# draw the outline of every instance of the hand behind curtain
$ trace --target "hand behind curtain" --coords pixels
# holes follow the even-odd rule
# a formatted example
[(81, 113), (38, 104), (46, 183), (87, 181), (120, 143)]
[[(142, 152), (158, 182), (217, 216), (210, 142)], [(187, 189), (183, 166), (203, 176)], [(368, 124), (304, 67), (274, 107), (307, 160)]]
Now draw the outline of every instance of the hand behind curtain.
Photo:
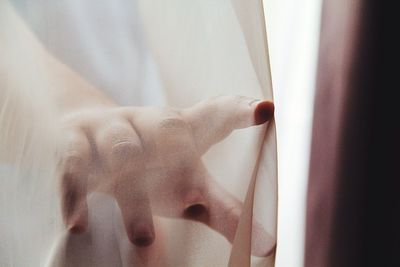
[[(121, 210), (126, 231), (131, 242), (137, 246), (150, 246), (155, 238), (152, 218), (152, 214), (169, 217), (183, 218), (201, 222), (222, 234), (232, 243), (243, 204), (218, 184), (205, 167), (201, 159), (202, 155), (214, 144), (225, 138), (235, 129), (263, 124), (273, 117), (274, 103), (237, 96), (221, 96), (200, 103), (190, 108), (180, 110), (171, 108), (131, 107), (116, 107), (112, 106), (69, 112), (64, 116), (60, 171), (63, 216), (68, 229), (75, 233), (84, 232), (88, 226), (88, 213), (86, 199), (87, 194), (96, 191), (108, 193), (115, 198)], [(253, 222), (253, 245), (252, 254), (265, 257), (273, 250), (275, 242), (262, 228), (260, 224)]]

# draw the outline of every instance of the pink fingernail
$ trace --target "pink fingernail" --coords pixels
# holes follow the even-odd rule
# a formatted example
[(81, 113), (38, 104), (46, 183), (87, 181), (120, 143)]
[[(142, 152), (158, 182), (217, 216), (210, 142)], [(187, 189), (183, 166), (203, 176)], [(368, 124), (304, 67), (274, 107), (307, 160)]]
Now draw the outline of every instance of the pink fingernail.
[(262, 124), (272, 119), (274, 115), (274, 105), (272, 102), (268, 101), (262, 101), (264, 102), (259, 103), (256, 108), (255, 110), (254, 117), (255, 124), (258, 125)]
[(135, 245), (141, 247), (145, 247), (151, 245), (154, 241), (155, 238), (153, 233), (149, 227), (143, 224), (140, 224), (136, 225), (133, 235), (133, 240), (132, 240)]

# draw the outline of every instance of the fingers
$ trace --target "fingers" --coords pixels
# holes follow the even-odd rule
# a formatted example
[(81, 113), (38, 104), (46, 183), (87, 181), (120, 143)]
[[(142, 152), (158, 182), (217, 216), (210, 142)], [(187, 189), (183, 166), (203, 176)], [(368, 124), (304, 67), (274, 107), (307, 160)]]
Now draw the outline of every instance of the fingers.
[(216, 184), (211, 185), (209, 190), (204, 192), (201, 197), (197, 197), (195, 201), (187, 203), (183, 215), (184, 218), (201, 222), (207, 225), (227, 238), (231, 242), (233, 242), (242, 208), (242, 204), (219, 185), (215, 183)]
[[(206, 177), (208, 184), (205, 190), (190, 190), (184, 201), (186, 206), (183, 215), (184, 218), (198, 221), (204, 223), (227, 238), (231, 243), (234, 241), (238, 224), (242, 213), (243, 205), (239, 200), (220, 185), (203, 169), (202, 174), (203, 178)], [(254, 220), (252, 223), (252, 248), (251, 253), (256, 256), (267, 256), (272, 253), (275, 246), (275, 240), (263, 229), (262, 225)]]
[(138, 192), (134, 190), (130, 190), (126, 187), (119, 190), (116, 195), (117, 201), (122, 213), (124, 223), (129, 240), (135, 245), (141, 247), (149, 246), (154, 242), (155, 238), (154, 228), (151, 209), (149, 199), (146, 194), (142, 192)]
[[(209, 211), (210, 213), (210, 221), (209, 226), (222, 234), (231, 242), (233, 242), (235, 237), (236, 231), (243, 208), (243, 204), (236, 199), (233, 195), (228, 192), (214, 181), (208, 195), (210, 203)], [(262, 257), (267, 256), (272, 252), (275, 246), (275, 241), (263, 228), (261, 224), (253, 220), (252, 224), (252, 237), (251, 252), (253, 255)]]
[(108, 183), (117, 201), (121, 211), (128, 238), (134, 245), (142, 247), (151, 245), (154, 242), (155, 236), (150, 203), (147, 193), (147, 187), (146, 182), (143, 178), (144, 170), (144, 157), (142, 143), (140, 138), (131, 124), (127, 121), (115, 121), (103, 128), (99, 129), (96, 134), (96, 140), (100, 161), (105, 165), (103, 171), (106, 174)]
[(86, 199), (87, 189), (87, 180), (91, 159), (91, 150), (89, 142), (86, 136), (82, 131), (77, 130), (66, 133), (65, 145), (66, 145), (62, 159), (61, 190), (62, 199), (61, 201), (63, 218), (69, 230), (75, 233), (79, 233), (83, 232), (87, 229), (88, 219), (88, 211)]
[(243, 204), (238, 200), (230, 193), (223, 188), (217, 182), (212, 182), (209, 186), (209, 190), (207, 193), (208, 200), (210, 204), (209, 208), (210, 218), (209, 226), (222, 234), (231, 242), (233, 242), (235, 235), (240, 216), (242, 212), (242, 208)]
[(108, 124), (105, 126), (97, 130), (95, 139), (99, 157), (105, 170), (103, 171), (108, 171), (112, 177), (108, 177), (109, 180), (113, 179), (124, 172), (133, 173), (136, 166), (137, 167), (142, 157), (143, 150), (140, 138), (128, 121), (119, 120)]
[(187, 120), (191, 124), (198, 148), (201, 152), (207, 151), (210, 146), (220, 141), (230, 134), (233, 130), (262, 124), (273, 118), (274, 112), (274, 104), (270, 101), (263, 101), (240, 96), (222, 96), (202, 102), (182, 112)]

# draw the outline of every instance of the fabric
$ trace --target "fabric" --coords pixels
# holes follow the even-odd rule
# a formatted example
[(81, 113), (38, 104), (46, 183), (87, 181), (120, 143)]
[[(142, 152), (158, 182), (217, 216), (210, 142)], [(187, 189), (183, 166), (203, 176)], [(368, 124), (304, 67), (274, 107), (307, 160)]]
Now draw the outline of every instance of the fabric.
[(393, 24), (390, 19), (381, 20), (383, 16), (389, 18), (392, 6), (376, 1), (335, 1), (325, 0), (323, 6), (315, 111), (308, 192), (305, 266), (398, 266), (399, 232), (398, 227), (400, 220), (398, 213), (400, 209), (398, 198), (399, 192), (398, 179), (399, 175), (398, 158), (400, 128), (396, 122), (397, 92), (391, 88), (397, 76), (391, 73), (397, 70), (392, 67), (395, 60), (392, 45), (396, 39), (389, 29)]
[[(320, 55), (319, 59), (315, 105), (309, 181), (308, 189), (307, 212), (306, 256), (305, 261), (307, 266), (324, 266), (329, 265), (327, 255), (332, 242), (330, 234), (332, 230), (337, 182), (335, 177), (338, 173), (338, 165), (340, 161), (339, 150), (343, 127), (345, 99), (351, 64), (353, 47), (357, 36), (352, 35), (358, 18), (354, 14), (359, 4), (355, 1), (347, 6), (340, 2), (324, 3), (322, 18), (322, 29), (320, 43)], [(336, 20), (333, 12), (347, 12), (340, 24), (332, 23), (331, 20)], [(341, 38), (332, 38), (332, 32), (340, 34)], [(335, 47), (334, 53), (328, 53), (325, 51), (332, 51)], [(335, 60), (330, 59), (335, 55)]]
[(168, 106), (186, 108), (211, 97), (222, 95), (241, 95), (255, 98), (272, 100), (272, 89), (262, 1), (184, 1), (180, 0), (112, 1), (0, 1), (0, 47), (1, 51), (0, 82), (0, 133), (1, 217), (0, 266), (274, 266), (274, 252), (263, 257), (252, 256), (252, 239), (256, 240), (253, 224), (256, 220), (276, 243), (277, 194), (275, 123), (235, 131), (225, 139), (212, 147), (202, 158), (204, 165), (222, 187), (244, 203), (234, 239), (231, 244), (224, 236), (201, 223), (156, 215), (153, 219), (156, 239), (148, 249), (138, 248), (131, 243), (126, 234), (119, 207), (112, 196), (98, 191), (88, 195), (89, 229), (85, 234), (71, 234), (65, 227), (60, 209), (59, 181), (57, 177), (57, 144), (60, 133), (57, 107), (54, 103), (54, 95), (45, 89), (62, 86), (50, 64), (43, 54), (48, 53), (87, 82), (103, 91), (121, 106)]

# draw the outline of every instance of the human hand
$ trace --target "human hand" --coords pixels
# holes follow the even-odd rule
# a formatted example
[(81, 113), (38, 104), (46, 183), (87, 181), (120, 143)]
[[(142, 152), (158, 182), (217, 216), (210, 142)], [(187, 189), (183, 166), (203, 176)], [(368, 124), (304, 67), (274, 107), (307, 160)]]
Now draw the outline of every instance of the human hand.
[[(233, 130), (265, 123), (273, 117), (274, 107), (272, 102), (255, 100), (250, 98), (235, 96), (221, 96), (200, 103), (188, 109), (141, 107), (113, 107), (81, 111), (66, 115), (63, 121), (63, 133), (60, 172), (61, 179), (62, 209), (64, 220), (69, 230), (75, 233), (84, 232), (88, 226), (88, 209), (86, 201), (87, 193), (98, 191), (107, 193), (114, 196), (121, 210), (127, 234), (131, 242), (137, 246), (147, 246), (152, 244), (155, 238), (152, 215), (156, 215), (194, 220), (205, 224), (222, 234), (231, 242), (234, 238), (243, 204), (218, 184), (208, 171), (200, 158), (211, 146), (227, 137)], [(259, 224), (254, 221), (253, 226), (254, 237), (252, 255), (264, 256), (271, 252), (275, 245), (275, 240), (267, 234)]]

